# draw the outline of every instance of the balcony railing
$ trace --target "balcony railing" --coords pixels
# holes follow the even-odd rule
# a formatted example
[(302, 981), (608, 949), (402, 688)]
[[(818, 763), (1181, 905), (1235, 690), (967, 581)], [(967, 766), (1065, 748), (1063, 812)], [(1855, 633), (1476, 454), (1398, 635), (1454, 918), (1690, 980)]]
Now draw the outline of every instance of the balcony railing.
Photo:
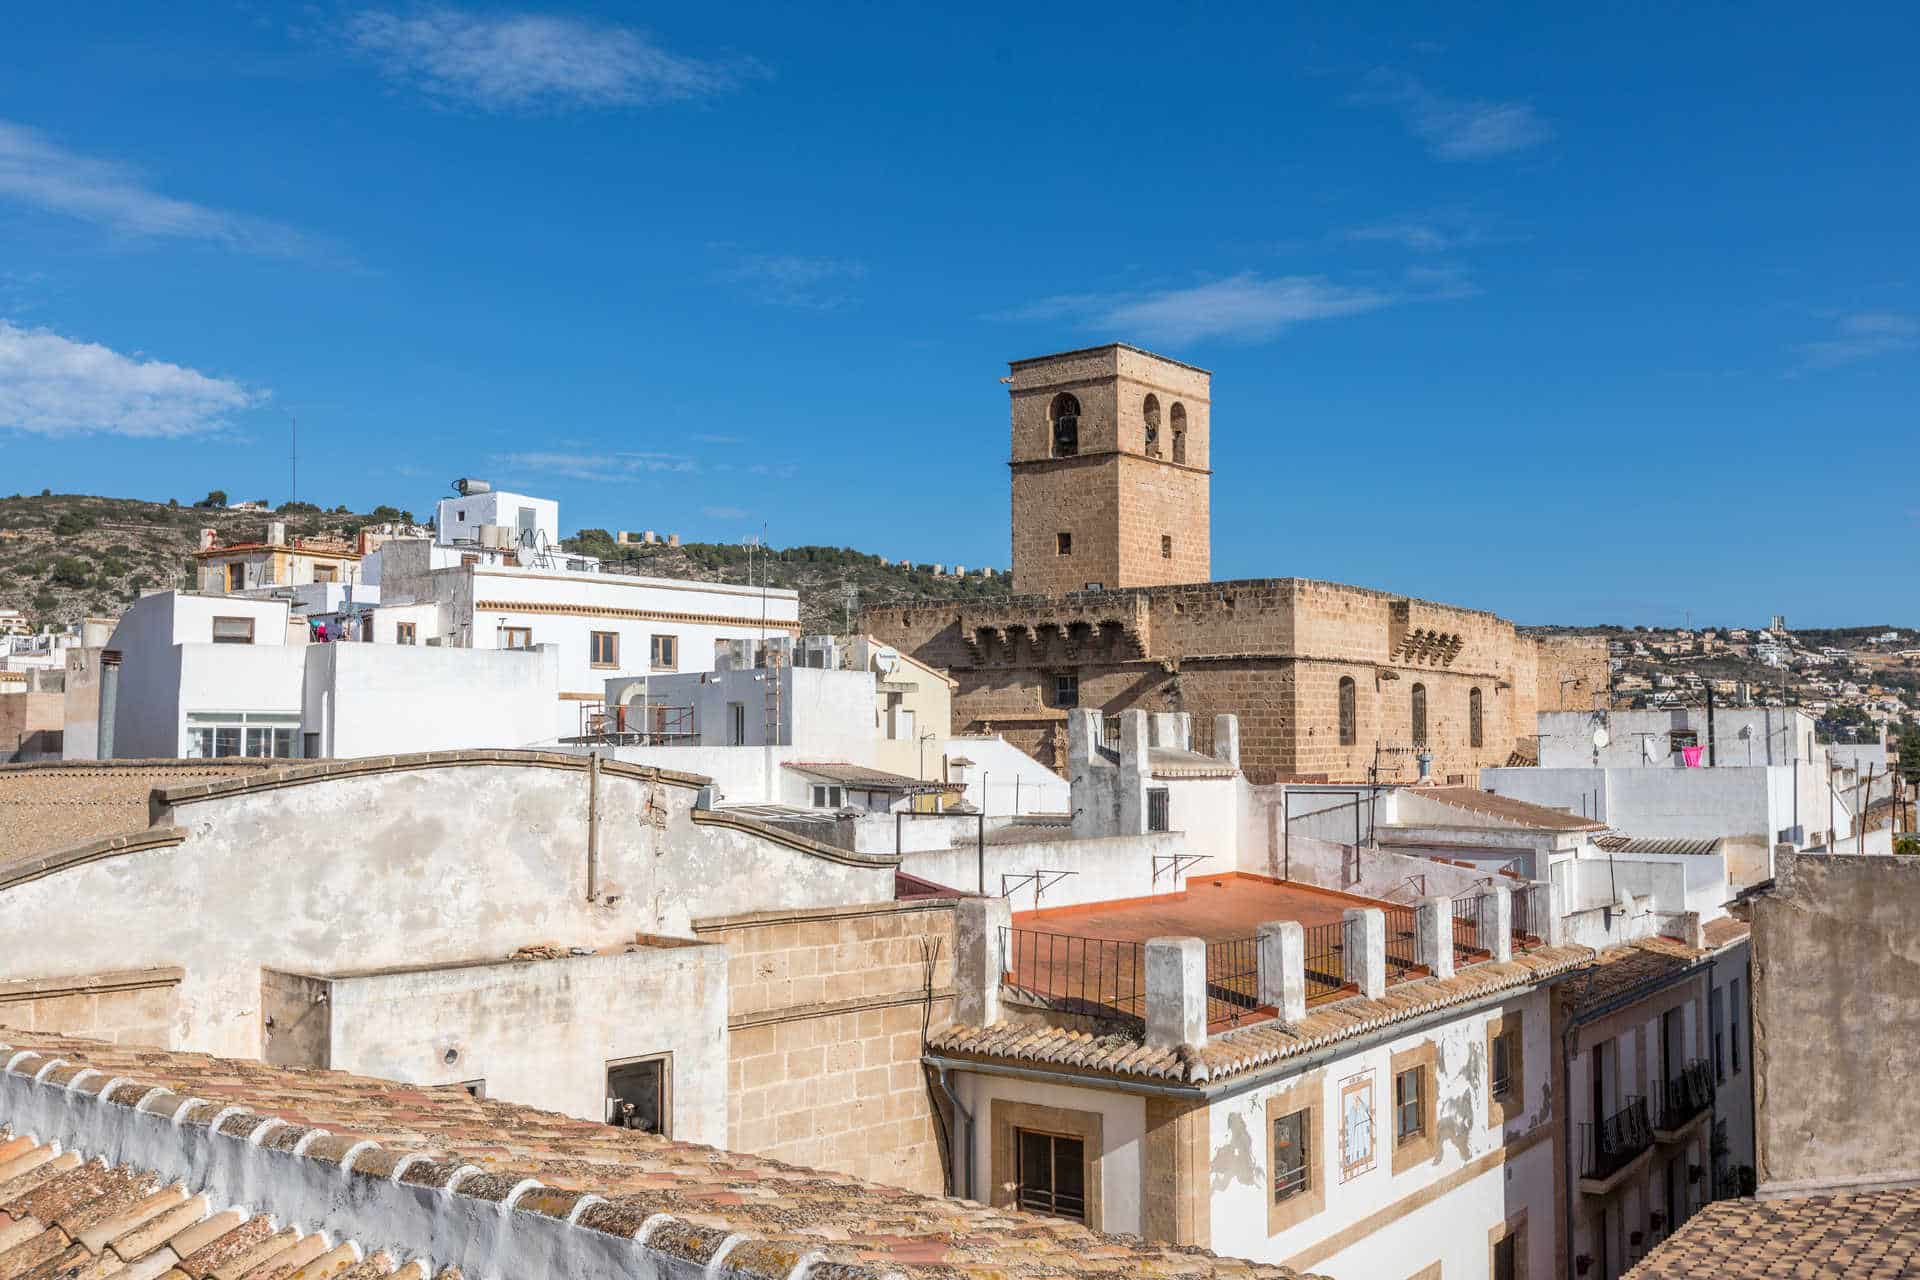
[(1416, 952), (1416, 913), (1413, 907), (1386, 907), (1384, 911), (1385, 956), (1388, 969), (1388, 982), (1399, 982), (1418, 975), (1415, 971), (1418, 967)]
[(1520, 952), (1536, 948), (1544, 944), (1546, 920), (1543, 886), (1530, 885), (1512, 890), (1510, 898), (1511, 904), (1510, 932), (1512, 951)]
[(1658, 1126), (1662, 1131), (1673, 1132), (1682, 1128), (1711, 1107), (1715, 1096), (1715, 1082), (1710, 1063), (1702, 1059), (1686, 1062), (1677, 1076), (1664, 1082)]
[(1470, 963), (1489, 954), (1490, 949), (1483, 940), (1481, 925), (1484, 897), (1478, 893), (1453, 899), (1451, 905), (1453, 946), (1456, 963)]
[(1347, 988), (1348, 980), (1345, 962), (1344, 924), (1338, 921), (1304, 927), (1304, 972), (1307, 1003), (1311, 1005), (1339, 997)]
[(1645, 1097), (1628, 1098), (1626, 1106), (1598, 1123), (1581, 1124), (1584, 1156), (1581, 1176), (1591, 1179), (1605, 1179), (1620, 1171), (1653, 1145), (1653, 1138)]
[(1145, 1017), (1145, 975), (1143, 943), (1094, 938), (1004, 927), (1001, 931), (1004, 982), (1037, 995), (1058, 1008), (1100, 1016)]
[(1258, 942), (1255, 937), (1207, 943), (1206, 951), (1207, 1015), (1210, 1028), (1230, 1027), (1255, 1017), (1259, 1008)]

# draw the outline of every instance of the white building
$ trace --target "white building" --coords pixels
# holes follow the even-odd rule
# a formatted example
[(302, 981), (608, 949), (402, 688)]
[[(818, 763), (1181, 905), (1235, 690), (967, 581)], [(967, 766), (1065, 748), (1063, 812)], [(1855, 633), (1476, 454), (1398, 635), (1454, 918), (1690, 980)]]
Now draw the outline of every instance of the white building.
[(99, 674), (98, 752), (101, 759), (251, 756), (298, 758), (341, 757), (482, 746), (519, 747), (550, 739), (559, 658), (551, 647), (512, 653), (458, 653), (423, 647), (309, 643), (307, 623), (292, 614), (287, 601), (168, 591), (145, 596), (128, 609), (106, 644)]

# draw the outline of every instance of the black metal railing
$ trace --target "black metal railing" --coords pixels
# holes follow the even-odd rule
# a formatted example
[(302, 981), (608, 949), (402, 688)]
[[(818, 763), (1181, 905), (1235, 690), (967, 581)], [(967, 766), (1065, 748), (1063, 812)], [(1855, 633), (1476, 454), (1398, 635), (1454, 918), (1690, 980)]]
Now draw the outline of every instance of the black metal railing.
[(1207, 1019), (1210, 1027), (1234, 1025), (1254, 1017), (1259, 1005), (1258, 942), (1255, 937), (1207, 943), (1206, 950)]
[(1531, 885), (1514, 889), (1510, 893), (1511, 908), (1510, 927), (1512, 949), (1516, 952), (1526, 951), (1542, 945), (1545, 934), (1545, 921), (1541, 886)]
[(1102, 1016), (1118, 1015), (1135, 1018), (1145, 1017), (1145, 981), (1144, 948), (1140, 942), (1085, 937), (1005, 927), (1001, 931), (1004, 982), (1041, 997), (1060, 1008)]
[(1303, 961), (1307, 1004), (1311, 1004), (1335, 998), (1345, 991), (1348, 981), (1345, 961), (1344, 922), (1336, 921), (1317, 925), (1303, 926)]
[(1453, 949), (1457, 963), (1465, 962), (1490, 953), (1490, 949), (1484, 944), (1481, 923), (1484, 898), (1478, 893), (1454, 898), (1451, 905)]
[(1703, 1059), (1689, 1061), (1681, 1069), (1678, 1075), (1665, 1081), (1661, 1101), (1659, 1128), (1670, 1132), (1680, 1129), (1711, 1107), (1715, 1096), (1715, 1082), (1710, 1063)]
[(1418, 963), (1416, 952), (1417, 925), (1415, 909), (1410, 907), (1386, 907), (1383, 912), (1385, 919), (1385, 956), (1388, 967), (1388, 982), (1401, 981), (1411, 976)]
[(1582, 1167), (1582, 1177), (1602, 1179), (1612, 1176), (1652, 1146), (1653, 1139), (1645, 1097), (1629, 1097), (1624, 1108), (1597, 1123), (1581, 1124), (1584, 1156)]

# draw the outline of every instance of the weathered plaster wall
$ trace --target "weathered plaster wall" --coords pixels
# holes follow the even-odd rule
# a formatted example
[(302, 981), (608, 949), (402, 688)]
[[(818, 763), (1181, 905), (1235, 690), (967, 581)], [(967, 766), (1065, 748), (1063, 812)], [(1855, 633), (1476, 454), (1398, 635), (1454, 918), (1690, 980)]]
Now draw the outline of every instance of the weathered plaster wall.
[[(1548, 1080), (1554, 1049), (1546, 994), (1535, 990), (1380, 1045), (1346, 1054), (1316, 1069), (1216, 1103), (1211, 1110), (1211, 1249), (1224, 1254), (1281, 1262), (1340, 1280), (1415, 1273), (1437, 1261), (1443, 1275), (1486, 1275), (1488, 1232), (1518, 1214), (1527, 1214), (1528, 1275), (1554, 1275), (1552, 1136), (1558, 1124)], [(1288, 1093), (1305, 1081), (1314, 1081), (1321, 1112), (1308, 1147), (1325, 1191), (1325, 1207), (1275, 1234), (1268, 1233), (1272, 1152), (1266, 1112), (1268, 1096)], [(1394, 1173), (1393, 1056), (1430, 1045), (1438, 1084), (1434, 1105), (1435, 1141), (1431, 1156)], [(1503, 1124), (1497, 1122), (1488, 1100), (1487, 1025), (1490, 1018), (1519, 1017), (1522, 1037), (1522, 1102)], [(1341, 1099), (1343, 1084), (1369, 1078), (1372, 1083), (1371, 1129), (1375, 1150), (1372, 1164), (1343, 1173)]]
[[(905, 853), (902, 860), (903, 872), (967, 892), (1005, 893), (1018, 911), (1180, 892), (1185, 888), (1188, 870), (1198, 874), (1235, 870), (1232, 855), (1199, 846), (1179, 832), (1083, 839), (988, 843), (983, 850), (969, 842), (938, 850)], [(1175, 856), (1189, 852), (1214, 854), (1200, 863), (1175, 862)], [(1043, 871), (1047, 873), (1040, 882), (1030, 878)], [(980, 884), (983, 854), (985, 885)]]
[[(526, 962), (500, 962), (331, 976), (318, 981), (326, 999), (298, 1011), (289, 1000), (267, 1036), (267, 1061), (282, 1065), (316, 1066), (433, 1086), (484, 1081), (486, 1096), (595, 1120), (605, 1119), (606, 1068), (613, 1061), (669, 1053), (671, 1137), (722, 1146), (727, 1143), (727, 953), (719, 946), (644, 946), (611, 954)], [(301, 1062), (278, 1053), (282, 1029), (299, 1036), (287, 1014), (326, 1019), (328, 1052), (324, 1061)]]
[(504, 956), (521, 944), (546, 941), (599, 948), (625, 944), (637, 933), (689, 934), (694, 918), (778, 906), (800, 909), (893, 899), (893, 861), (807, 853), (750, 830), (694, 821), (692, 787), (603, 770), (600, 863), (602, 901), (587, 901), (587, 771), (574, 759), (535, 757), (552, 763), (468, 763), (327, 776), (324, 780), (181, 804), (159, 819), (188, 829), (185, 843), (88, 862), (0, 891), (0, 912), (33, 923), (40, 946), (0, 950), (0, 979), (71, 975), (149, 965), (184, 967), (172, 1034), (179, 1047), (238, 1057), (261, 1056), (260, 967), (308, 973)]
[(1797, 855), (1781, 857), (1774, 890), (1753, 900), (1753, 1053), (1756, 1066), (1757, 1146), (1759, 1188), (1850, 1179), (1911, 1181), (1920, 1175), (1910, 1135), (1920, 1110), (1907, 1083), (1920, 1071), (1920, 956), (1913, 947), (1915, 906), (1920, 902), (1920, 858)]
[(120, 1043), (171, 1048), (179, 970), (171, 967), (88, 975), (83, 978), (0, 981), (0, 1026), (89, 1037)]

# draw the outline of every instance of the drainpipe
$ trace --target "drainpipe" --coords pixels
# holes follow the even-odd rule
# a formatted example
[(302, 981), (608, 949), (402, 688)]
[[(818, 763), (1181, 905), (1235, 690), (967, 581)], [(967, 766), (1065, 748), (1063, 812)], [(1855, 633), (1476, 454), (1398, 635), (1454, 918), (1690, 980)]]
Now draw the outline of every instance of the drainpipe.
[(118, 685), (122, 655), (118, 650), (104, 649), (99, 656), (99, 706), (97, 716), (97, 738), (96, 757), (100, 759), (114, 759)]
[[(974, 1122), (972, 1116), (959, 1101), (949, 1084), (949, 1069), (945, 1064), (936, 1065), (936, 1080), (941, 1092), (953, 1108), (956, 1119), (956, 1136), (964, 1129), (964, 1143), (962, 1151), (965, 1169), (964, 1186), (953, 1189), (951, 1193), (969, 1200), (974, 1199)], [(950, 1170), (949, 1186), (955, 1181)]]
[(600, 895), (599, 882), (599, 819), (598, 796), (600, 777), (600, 754), (596, 751), (590, 753), (588, 760), (588, 800), (586, 834), (587, 858), (587, 899), (590, 903), (598, 901)]

